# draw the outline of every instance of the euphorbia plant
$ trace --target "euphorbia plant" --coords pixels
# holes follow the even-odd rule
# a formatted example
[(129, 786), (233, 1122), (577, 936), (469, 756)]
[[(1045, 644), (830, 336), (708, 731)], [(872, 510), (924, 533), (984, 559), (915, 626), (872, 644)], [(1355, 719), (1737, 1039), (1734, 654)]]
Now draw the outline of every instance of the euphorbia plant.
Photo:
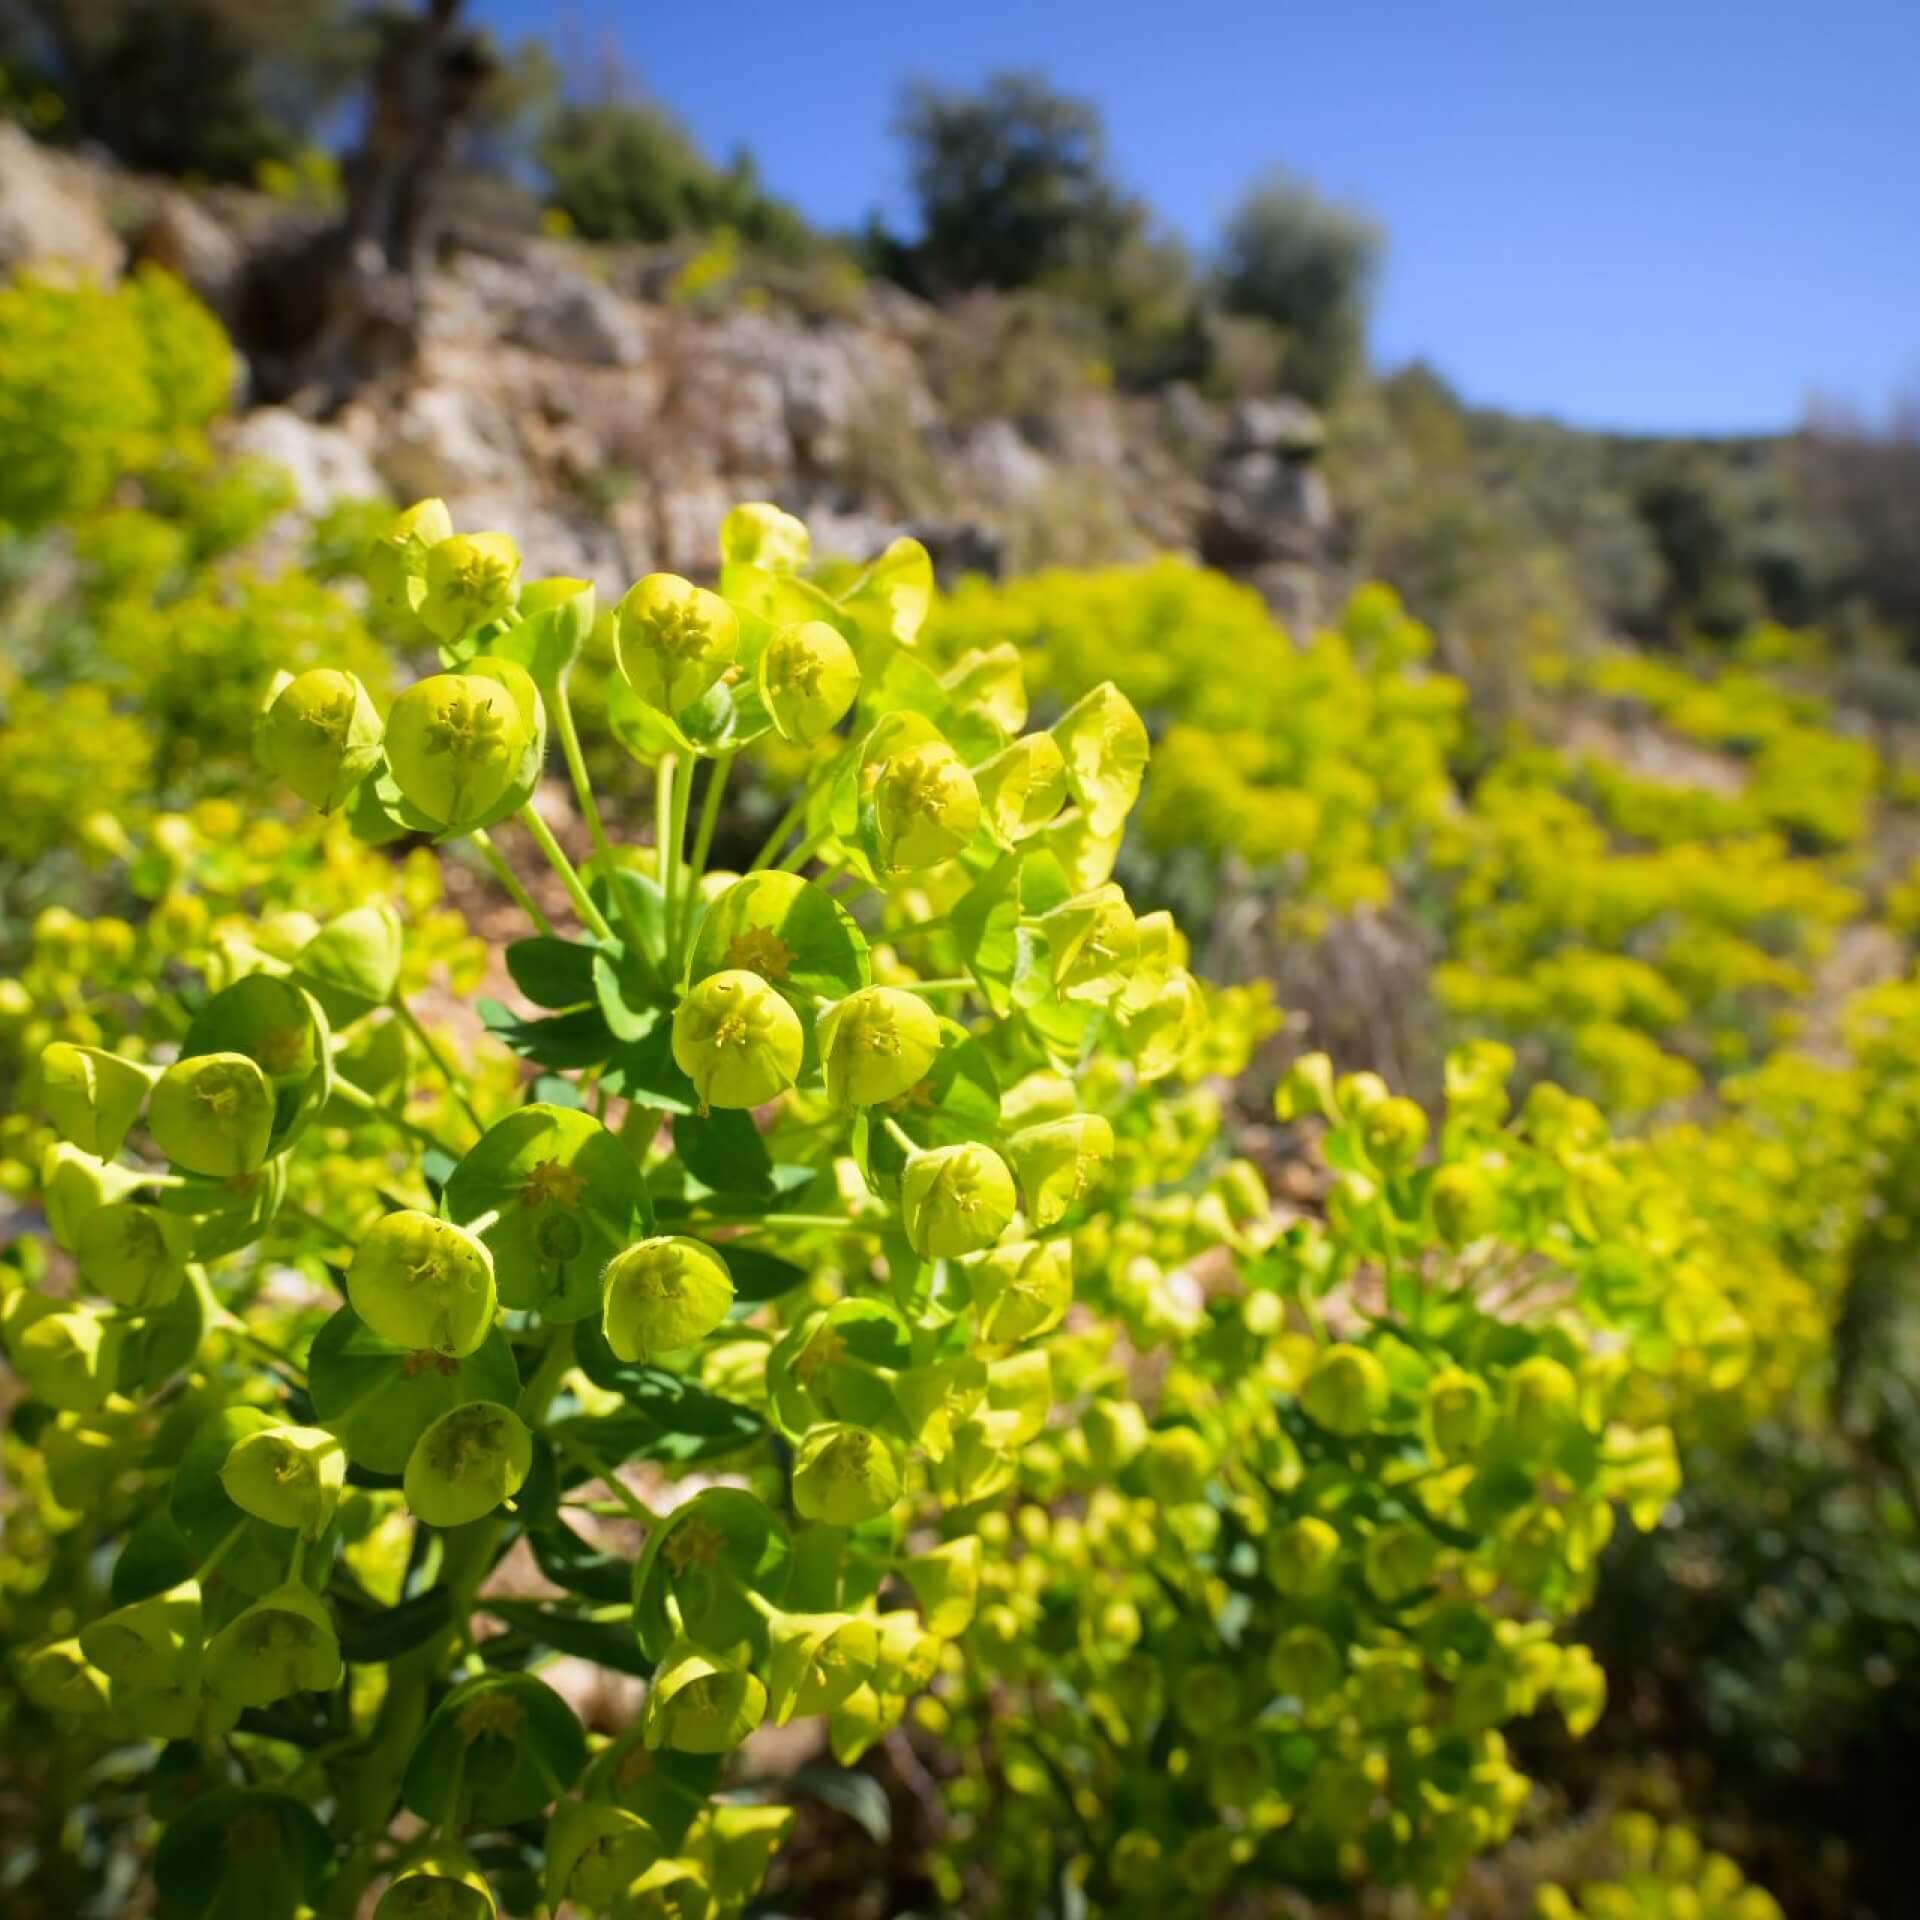
[[(534, 1070), (517, 1092), (468, 1080), (406, 1002), (402, 923), (375, 897), (286, 942), (240, 940), (181, 1008), (173, 1053), (58, 1041), (41, 1063), (45, 1110), (64, 1138), (48, 1152), (41, 1201), (60, 1255), (14, 1268), (2, 1323), (58, 1500), (101, 1506), (109, 1591), (18, 1659), (27, 1696), (61, 1721), (152, 1744), (157, 1884), (169, 1912), (351, 1913), (377, 1887), (381, 1914), (737, 1912), (758, 1886), (790, 1814), (728, 1788), (727, 1757), (763, 1723), (824, 1714), (833, 1752), (849, 1762), (896, 1722), (971, 1620), (984, 1557), (976, 1517), (1009, 1488), (1054, 1402), (1049, 1352), (1072, 1299), (1072, 1238), (1101, 1217), (1117, 1137), (1151, 1138), (1169, 1080), (1203, 1059), (1206, 1005), (1165, 915), (1134, 916), (1110, 870), (1147, 758), (1141, 721), (1110, 686), (1033, 732), (1011, 650), (980, 652), (937, 674), (914, 651), (933, 591), (925, 552), (903, 540), (838, 595), (808, 580), (806, 529), (767, 505), (728, 516), (716, 591), (653, 574), (614, 610), (613, 729), (657, 776), (651, 841), (597, 808), (568, 703), (568, 671), (597, 617), (585, 582), (526, 580), (506, 535), (457, 533), (435, 501), (406, 513), (370, 557), (368, 587), (441, 661), (381, 713), (352, 674), (322, 667), (269, 690), (259, 751), (306, 803), (344, 816), (363, 840), (471, 841), (533, 923), (504, 961), (534, 1017), (481, 1002), (480, 1018)], [(709, 867), (735, 757), (776, 737), (804, 770), (760, 856), (740, 873)], [(593, 1739), (540, 1670), (562, 1653), (647, 1679), (645, 1711), (613, 1740)], [(555, 926), (489, 833), (517, 819), (557, 873), (575, 925)], [(555, 739), (593, 848), (577, 866), (533, 803)], [(319, 1308), (275, 1307), (258, 1253), (297, 1225)], [(303, 1160), (393, 1140), (372, 1181), (288, 1188)], [(489, 1590), (504, 1555), (522, 1542), (559, 1597), (535, 1602)], [(432, 1125), (407, 1111), (411, 1062), (449, 1082)]]

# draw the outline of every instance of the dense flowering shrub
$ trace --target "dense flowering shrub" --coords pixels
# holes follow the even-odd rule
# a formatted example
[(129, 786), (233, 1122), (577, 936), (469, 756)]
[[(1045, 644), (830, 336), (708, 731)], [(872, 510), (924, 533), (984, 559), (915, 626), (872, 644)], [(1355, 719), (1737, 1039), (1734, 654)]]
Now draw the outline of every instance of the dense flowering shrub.
[[(530, 803), (550, 729), (578, 771), (566, 669), (594, 612), (581, 582), (525, 582), (505, 536), (455, 534), (435, 502), (410, 511), (369, 559), (370, 589), (439, 640), (444, 664), (381, 710), (353, 674), (326, 665), (280, 678), (258, 722), (260, 755), (299, 795), (376, 844), (408, 832), (475, 842), (534, 919), (506, 963), (534, 1017), (480, 1003), (496, 1041), (543, 1071), (524, 1100), (501, 1078), (463, 1073), (406, 1004), (431, 958), (461, 967), (417, 882), (410, 927), (333, 828), (296, 906), (229, 921), (169, 868), (188, 841), (211, 865), (271, 858), (264, 825), (223, 847), (219, 819), (161, 823), (132, 866), (159, 903), (143, 930), (44, 918), (10, 1003), (18, 1042), (46, 1040), (25, 1076), (55, 1129), (38, 1194), (53, 1240), (15, 1243), (0, 1324), (33, 1416), (15, 1427), (40, 1501), (25, 1525), (112, 1548), (104, 1590), (17, 1567), (8, 1613), (21, 1733), (41, 1722), (150, 1745), (156, 1881), (171, 1910), (347, 1911), (379, 1879), (388, 1912), (528, 1911), (539, 1898), (620, 1913), (739, 1911), (790, 1816), (724, 1791), (723, 1758), (761, 1724), (822, 1713), (845, 1760), (894, 1725), (972, 1615), (985, 1557), (975, 1520), (1008, 1489), (1053, 1406), (1051, 1339), (1072, 1304), (1075, 1235), (1100, 1216), (1116, 1171), (1152, 1190), (1168, 1088), (1227, 1052), (1166, 916), (1135, 917), (1107, 874), (1146, 762), (1145, 729), (1110, 687), (1030, 733), (1016, 658), (982, 653), (940, 676), (913, 649), (932, 594), (925, 553), (903, 542), (837, 598), (805, 579), (805, 529), (769, 508), (729, 519), (719, 593), (651, 575), (620, 603), (614, 726), (657, 770), (655, 845), (614, 847), (581, 780), (596, 854), (578, 870)], [(816, 752), (765, 857), (740, 876), (704, 870), (733, 757), (773, 733)], [(532, 1668), (561, 1653), (650, 1678), (641, 1720), (608, 1744)], [(581, 930), (562, 938), (487, 834), (513, 815), (548, 854)], [(563, 1598), (534, 1603), (482, 1589), (520, 1541)], [(1263, 1023), (1257, 997), (1220, 1003), (1242, 1058)], [(639, 1553), (579, 1530), (611, 1514), (644, 1530)], [(447, 1078), (449, 1103), (419, 1110), (406, 1097), (423, 1066)], [(68, 995), (99, 960), (107, 991), (83, 1020)], [(299, 1258), (308, 1282), (287, 1298), (268, 1247)]]

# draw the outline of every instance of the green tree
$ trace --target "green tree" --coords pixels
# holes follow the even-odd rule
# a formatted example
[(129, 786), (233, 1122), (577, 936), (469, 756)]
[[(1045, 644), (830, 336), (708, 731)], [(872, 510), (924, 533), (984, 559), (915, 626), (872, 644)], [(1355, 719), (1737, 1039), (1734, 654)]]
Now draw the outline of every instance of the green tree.
[(1368, 312), (1383, 248), (1382, 230), (1364, 213), (1328, 199), (1292, 175), (1275, 170), (1248, 190), (1227, 224), (1221, 248), (1220, 288), (1229, 311), (1262, 320), (1279, 329), (1285, 340), (1284, 378), (1289, 386), (1315, 400), (1326, 401), (1363, 362)]
[(0, 61), (41, 75), (64, 104), (60, 127), (69, 137), (98, 142), (131, 167), (158, 172), (250, 181), (261, 160), (284, 156), (297, 147), (362, 68), (368, 45), (362, 22), (349, 0), (0, 0)]
[(982, 287), (1015, 290), (1075, 271), (1125, 243), (1143, 225), (1141, 212), (1110, 178), (1101, 116), (1092, 104), (1058, 93), (1037, 74), (1003, 73), (992, 76), (978, 92), (953, 91), (922, 83), (909, 88), (896, 125), (908, 153), (908, 175), (922, 233), (906, 254), (910, 269), (926, 290), (938, 293)]

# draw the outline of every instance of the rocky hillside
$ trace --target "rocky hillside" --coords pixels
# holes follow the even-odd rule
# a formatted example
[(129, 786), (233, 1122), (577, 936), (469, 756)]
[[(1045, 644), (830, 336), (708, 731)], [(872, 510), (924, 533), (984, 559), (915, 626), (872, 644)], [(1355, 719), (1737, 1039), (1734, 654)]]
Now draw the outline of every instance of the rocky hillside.
[[(617, 590), (649, 568), (696, 572), (709, 564), (721, 515), (739, 497), (770, 497), (806, 516), (826, 546), (858, 559), (910, 530), (953, 572), (1103, 560), (1159, 549), (1190, 553), (1256, 582), (1288, 620), (1313, 620), (1334, 592), (1334, 509), (1318, 464), (1324, 428), (1312, 410), (1287, 398), (1213, 404), (1187, 385), (1130, 397), (1010, 303), (981, 298), (940, 310), (885, 284), (756, 283), (728, 273), (700, 292), (700, 263), (642, 250), (604, 251), (456, 220), (405, 319), (405, 353), (337, 408), (298, 394), (288, 404), (242, 407), (233, 443), (286, 465), (308, 509), (368, 493), (445, 496), (461, 524), (515, 526), (542, 572), (576, 572)], [(148, 260), (180, 272), (249, 348), (259, 325), (253, 268), (315, 219), (245, 193), (194, 194), (41, 148), (0, 126), (0, 270), (55, 264), (106, 277)]]

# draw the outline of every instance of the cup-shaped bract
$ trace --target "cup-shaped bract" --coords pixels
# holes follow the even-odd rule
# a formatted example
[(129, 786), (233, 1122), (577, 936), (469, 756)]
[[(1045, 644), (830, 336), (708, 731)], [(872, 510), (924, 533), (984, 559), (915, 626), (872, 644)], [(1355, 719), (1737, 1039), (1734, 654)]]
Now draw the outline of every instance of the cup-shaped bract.
[(135, 1171), (108, 1163), (62, 1140), (48, 1146), (41, 1163), (41, 1205), (56, 1243), (70, 1252), (77, 1252), (80, 1233), (90, 1215), (100, 1207), (130, 1195), (143, 1183)]
[(1076, 1114), (1020, 1129), (1007, 1140), (1007, 1155), (1016, 1175), (1028, 1224), (1043, 1229), (1061, 1219), (1103, 1176), (1113, 1156), (1115, 1143), (1111, 1125), (1102, 1115)]
[(634, 585), (619, 602), (615, 617), (616, 656), (622, 676), (640, 700), (671, 715), (691, 705), (713, 686), (735, 661), (739, 644), (739, 621), (732, 607), (718, 595), (673, 573), (650, 573)]
[(454, 1408), (439, 1417), (417, 1440), (403, 1473), (407, 1504), (418, 1518), (434, 1526), (453, 1527), (484, 1517), (519, 1490), (531, 1468), (532, 1436), (514, 1411), (497, 1402), (473, 1401)]
[(311, 993), (334, 1028), (344, 1027), (389, 1001), (399, 983), (403, 954), (403, 930), (397, 914), (385, 900), (354, 907), (330, 920), (301, 945), (294, 959), (295, 980)]
[(905, 989), (880, 986), (864, 988), (833, 1003), (818, 1018), (816, 1036), (829, 1099), (837, 1106), (873, 1106), (897, 1099), (923, 1080), (942, 1048), (941, 1021), (924, 999)]
[(1173, 968), (1143, 1005), (1119, 1005), (1121, 1041), (1140, 1081), (1157, 1081), (1177, 1071), (1207, 1034), (1206, 1000), (1196, 979), (1185, 968)]
[(255, 734), (255, 754), (264, 767), (286, 783), (307, 804), (326, 814), (342, 806), (378, 762), (382, 748), (382, 723), (370, 696), (355, 674), (339, 669), (317, 668), (298, 674), (279, 687), (261, 716)]
[(871, 1676), (879, 1651), (879, 1636), (872, 1618), (848, 1613), (780, 1614), (769, 1625), (768, 1694), (773, 1724), (784, 1725), (794, 1717), (830, 1713)]
[(792, 1476), (794, 1507), (804, 1518), (836, 1526), (853, 1526), (889, 1511), (901, 1495), (899, 1467), (888, 1444), (877, 1434), (851, 1424), (828, 1422), (809, 1429), (796, 1454)]
[(958, 1258), (994, 1245), (1011, 1220), (1019, 1200), (1013, 1178), (1000, 1154), (977, 1142), (961, 1142), (909, 1155), (902, 1174), (901, 1202), (907, 1236), (915, 1252), (925, 1259)]
[(1487, 1167), (1461, 1163), (1438, 1167), (1428, 1188), (1428, 1203), (1436, 1232), (1453, 1248), (1463, 1248), (1493, 1232), (1498, 1220), (1499, 1191), (1492, 1173)]
[(40, 1061), (42, 1096), (46, 1111), (63, 1138), (87, 1153), (110, 1160), (118, 1153), (155, 1077), (152, 1071), (100, 1048), (56, 1041), (44, 1048)]
[(557, 1804), (547, 1832), (544, 1889), (548, 1906), (557, 1910), (568, 1899), (587, 1913), (625, 1914), (625, 1897), (633, 1882), (662, 1856), (662, 1840), (647, 1822), (623, 1808), (598, 1802), (564, 1799)]
[(1548, 1355), (1536, 1354), (1509, 1370), (1504, 1383), (1504, 1410), (1508, 1429), (1522, 1453), (1539, 1458), (1555, 1449), (1579, 1417), (1579, 1388), (1573, 1374), (1564, 1364)]
[(1455, 1366), (1436, 1373), (1427, 1384), (1424, 1402), (1424, 1421), (1432, 1449), (1443, 1459), (1454, 1463), (1472, 1458), (1493, 1426), (1495, 1409), (1489, 1389), (1480, 1377)]
[(810, 534), (804, 522), (769, 502), (746, 502), (735, 505), (722, 520), (718, 547), (723, 564), (756, 567), (769, 572), (798, 572), (808, 565), (811, 553)]
[(818, 620), (795, 623), (777, 630), (760, 653), (758, 683), (762, 701), (781, 738), (808, 746), (824, 737), (851, 708), (859, 690), (860, 672), (853, 650), (835, 627)]
[(1050, 824), (1059, 813), (1067, 797), (1064, 756), (1050, 733), (1033, 733), (1014, 740), (975, 770), (974, 776), (986, 829), (997, 844), (1010, 850)]
[(1300, 1517), (1273, 1532), (1266, 1547), (1267, 1574), (1278, 1591), (1291, 1598), (1307, 1598), (1327, 1591), (1337, 1576), (1342, 1546), (1340, 1535), (1331, 1524), (1315, 1515)]
[(242, 1436), (233, 1444), (219, 1475), (228, 1498), (246, 1514), (272, 1525), (295, 1529), (312, 1539), (320, 1535), (332, 1519), (345, 1480), (346, 1454), (337, 1436), (324, 1429), (288, 1426), (260, 1430)]
[(927, 1632), (941, 1638), (955, 1638), (971, 1623), (978, 1604), (982, 1577), (983, 1549), (979, 1535), (970, 1534), (934, 1547), (908, 1560), (902, 1569), (920, 1608)]
[(41, 1645), (17, 1659), (14, 1670), (22, 1693), (35, 1705), (53, 1713), (84, 1715), (106, 1711), (112, 1699), (110, 1678), (87, 1659), (77, 1638), (69, 1638)]
[(625, 1361), (648, 1361), (656, 1355), (692, 1345), (724, 1321), (735, 1297), (731, 1277), (721, 1255), (701, 1241), (677, 1236), (657, 1236), (623, 1250), (608, 1265), (604, 1279), (604, 1332), (616, 1356)]
[(1402, 1604), (1431, 1581), (1438, 1555), (1438, 1544), (1427, 1530), (1409, 1521), (1376, 1528), (1368, 1537), (1362, 1556), (1363, 1572), (1368, 1587), (1378, 1599), (1389, 1604)]
[(110, 1202), (89, 1213), (80, 1226), (74, 1251), (80, 1272), (87, 1285), (121, 1307), (145, 1311), (166, 1306), (184, 1283), (195, 1240), (195, 1223), (191, 1218), (135, 1201)]
[(1298, 1625), (1283, 1632), (1275, 1642), (1269, 1656), (1268, 1673), (1274, 1685), (1310, 1710), (1337, 1691), (1344, 1674), (1344, 1663), (1338, 1647), (1325, 1630), (1309, 1625)]
[(374, 1910), (373, 1920), (496, 1920), (497, 1907), (484, 1880), (476, 1873), (469, 1879), (425, 1866), (408, 1870), (389, 1885)]
[[(407, 689), (395, 700), (387, 722), (386, 751), (390, 771), (403, 796), (421, 814), (445, 829), (456, 830), (477, 824), (512, 790), (534, 730), (532, 684), (519, 668), (500, 664), (491, 671), (431, 674)], [(516, 673), (524, 684), (518, 694), (511, 678)]]
[(82, 1628), (78, 1640), (89, 1661), (121, 1687), (163, 1689), (190, 1686), (195, 1682), (201, 1654), (202, 1598), (198, 1583), (189, 1579), (167, 1590), (113, 1609)]
[(453, 521), (442, 499), (428, 497), (401, 512), (387, 532), (371, 544), (367, 557), (366, 580), (377, 602), (388, 612), (399, 614), (417, 612), (426, 594), (425, 575), (429, 550), (453, 535)]
[(518, 599), (519, 624), (490, 642), (500, 655), (524, 665), (538, 686), (549, 691), (580, 655), (595, 629), (597, 612), (597, 590), (591, 581), (570, 577), (550, 577), (524, 584)]
[(1016, 735), (1027, 723), (1029, 708), (1025, 676), (1019, 649), (1010, 641), (967, 651), (942, 676), (942, 684), (955, 710), (986, 719), (1001, 735)]
[(303, 1585), (288, 1582), (248, 1607), (216, 1635), (206, 1650), (205, 1672), (208, 1688), (231, 1707), (265, 1707), (296, 1692), (332, 1690), (341, 1680), (342, 1662), (338, 1641), (324, 1604)]
[(765, 1103), (794, 1083), (804, 1057), (805, 1035), (798, 1016), (784, 997), (756, 972), (728, 968), (694, 983), (674, 1014), (671, 1041), (674, 1060), (694, 1084), (704, 1108), (749, 1108)]
[(1052, 733), (1065, 758), (1067, 783), (1092, 832), (1102, 838), (1117, 834), (1137, 798), (1149, 756), (1149, 737), (1140, 716), (1116, 686), (1107, 681), (1086, 694), (1053, 726)]
[(1350, 1437), (1367, 1432), (1386, 1408), (1390, 1385), (1380, 1361), (1369, 1350), (1347, 1343), (1335, 1343), (1320, 1354), (1299, 1390), (1300, 1403), (1311, 1418), (1333, 1434)]
[(17, 1372), (36, 1396), (59, 1411), (79, 1413), (91, 1412), (103, 1404), (113, 1388), (120, 1347), (117, 1327), (84, 1308), (62, 1309), (43, 1296), (25, 1293), (14, 1296), (21, 1304), (8, 1309), (5, 1320), (6, 1342)]
[(147, 1124), (158, 1147), (177, 1165), (195, 1174), (228, 1179), (257, 1170), (267, 1158), (276, 1114), (275, 1094), (262, 1068), (246, 1054), (222, 1051), (189, 1056), (170, 1065), (156, 1082), (149, 1102)]
[(643, 1738), (648, 1749), (666, 1748), (689, 1754), (722, 1754), (738, 1746), (764, 1719), (767, 1705), (766, 1687), (751, 1671), (723, 1664), (684, 1641), (671, 1648), (654, 1673), (643, 1713)]
[(1139, 944), (1136, 919), (1120, 886), (1110, 882), (1068, 900), (1040, 917), (1052, 957), (1052, 977), (1056, 991), (1063, 1000), (1102, 1003), (1113, 999), (1126, 988), (1137, 962)]
[(517, 543), (505, 533), (483, 532), (469, 535), (452, 534), (433, 543), (426, 551), (423, 573), (423, 588), (416, 609), (422, 623), (441, 640), (452, 642), (507, 613), (515, 604), (520, 561)]
[(890, 873), (922, 869), (956, 856), (973, 841), (981, 820), (981, 803), (975, 781), (953, 747), (942, 739), (927, 739), (903, 748), (882, 761), (872, 787), (875, 832), (881, 866)]
[(991, 1248), (969, 1262), (968, 1272), (982, 1338), (995, 1345), (1011, 1345), (1051, 1329), (1063, 1319), (1072, 1300), (1072, 1245), (1067, 1239), (1040, 1242), (1024, 1241)]
[(465, 1229), (421, 1211), (406, 1208), (383, 1216), (366, 1231), (346, 1276), (345, 1291), (356, 1314), (376, 1333), (398, 1345), (458, 1357), (473, 1353), (484, 1340), (495, 1315), (496, 1295), (493, 1259), (484, 1243)]

